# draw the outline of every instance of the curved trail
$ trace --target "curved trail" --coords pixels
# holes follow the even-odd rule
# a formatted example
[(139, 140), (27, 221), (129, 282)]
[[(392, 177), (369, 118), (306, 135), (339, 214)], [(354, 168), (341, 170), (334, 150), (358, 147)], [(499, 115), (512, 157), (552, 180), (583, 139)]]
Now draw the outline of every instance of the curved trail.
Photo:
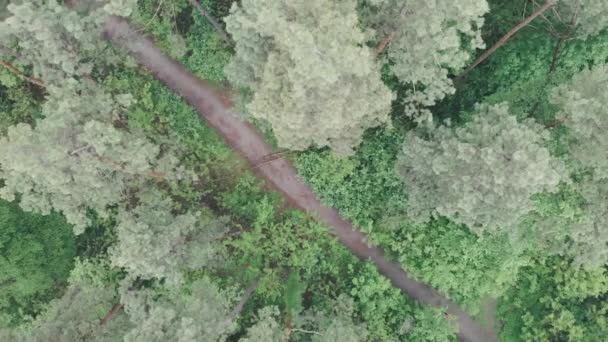
[(322, 205), (309, 186), (300, 179), (291, 163), (283, 159), (277, 159), (270, 162), (265, 158), (273, 154), (273, 150), (253, 126), (241, 120), (227, 108), (213, 88), (187, 71), (183, 66), (160, 51), (153, 42), (140, 34), (123, 18), (111, 16), (104, 22), (104, 33), (110, 41), (128, 51), (137, 61), (148, 69), (156, 78), (181, 96), (198, 111), (201, 118), (210, 126), (220, 133), (226, 142), (253, 166), (258, 176), (263, 178), (293, 206), (309, 214), (325, 224), (344, 246), (359, 258), (373, 262), (381, 273), (389, 279), (394, 286), (421, 303), (437, 307), (446, 307), (448, 314), (456, 318), (459, 328), (459, 336), (462, 341), (481, 342), (497, 341), (496, 337), (486, 331), (466, 313), (455, 304), (424, 283), (416, 281), (397, 264), (386, 259), (381, 248), (368, 245), (366, 235), (354, 229), (351, 223), (340, 216), (336, 210)]

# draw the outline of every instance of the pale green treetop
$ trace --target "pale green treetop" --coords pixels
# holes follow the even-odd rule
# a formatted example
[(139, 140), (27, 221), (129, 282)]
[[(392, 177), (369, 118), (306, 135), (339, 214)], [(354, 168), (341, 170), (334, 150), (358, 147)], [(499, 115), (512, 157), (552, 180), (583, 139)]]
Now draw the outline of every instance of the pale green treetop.
[(270, 123), (280, 146), (296, 150), (303, 150), (312, 146), (329, 146), (339, 155), (352, 154), (352, 148), (360, 143), (365, 129), (389, 123), (389, 113), (393, 95), (380, 79), (380, 73), (370, 49), (364, 46), (365, 35), (358, 27), (358, 19), (354, 0), (338, 1), (312, 0), (244, 0), (240, 7), (234, 6), (226, 20), (227, 29), (236, 42), (236, 55), (226, 69), (228, 77), (235, 86), (254, 92), (247, 104), (247, 109), (254, 118), (263, 119)]
[(485, 47), (480, 33), (484, 22), (483, 16), (490, 10), (486, 0), (431, 0), (427, 1), (407, 0), (366, 0), (361, 10), (368, 23), (376, 32), (376, 42), (381, 42), (385, 39), (390, 39), (386, 53), (392, 73), (404, 84), (412, 85), (405, 98), (405, 114), (419, 120), (430, 120), (431, 114), (428, 108), (449, 95), (454, 93), (455, 89), (449, 75), (457, 72), (464, 68), (470, 60), (475, 50)]
[(547, 135), (541, 126), (530, 120), (518, 122), (515, 116), (511, 115), (507, 103), (492, 106), (482, 105), (478, 106), (473, 120), (460, 127), (438, 126), (425, 137), (412, 131), (407, 134), (397, 164), (397, 170), (408, 192), (409, 198), (408, 212), (415, 221), (424, 222), (437, 215), (445, 216), (458, 223), (465, 224), (478, 233), (513, 228), (522, 216), (534, 209), (530, 197), (539, 192), (556, 190), (557, 186), (564, 177), (563, 165), (551, 156), (544, 144)]

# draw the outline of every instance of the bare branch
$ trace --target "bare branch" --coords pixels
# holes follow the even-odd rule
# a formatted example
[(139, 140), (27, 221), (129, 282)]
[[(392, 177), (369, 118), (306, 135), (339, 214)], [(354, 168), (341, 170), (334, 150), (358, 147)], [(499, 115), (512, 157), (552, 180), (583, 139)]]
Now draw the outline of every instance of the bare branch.
[(382, 40), (375, 50), (375, 56), (376, 60), (380, 55), (382, 55), (386, 49), (390, 44), (395, 37), (396, 35), (396, 31), (393, 31)]
[(255, 291), (257, 288), (259, 284), (259, 278), (252, 282), (246, 290), (244, 294), (239, 303), (235, 306), (230, 315), (229, 321), (231, 322), (237, 319), (238, 317), (241, 313), (249, 299)]
[(100, 325), (103, 326), (109, 321), (118, 315), (123, 308), (125, 304), (118, 303), (114, 305), (113, 306), (106, 314), (100, 322)]
[(559, 0), (549, 0), (542, 6), (536, 11), (513, 28), (506, 34), (495, 43), (491, 48), (487, 50), (471, 65), (462, 72), (458, 77), (459, 78), (463, 76), (472, 70), (484, 61), (489, 57), (497, 50), (501, 47), (514, 35), (520, 30), (532, 22), (536, 18), (541, 15), (550, 8), (554, 6)]
[(321, 336), (323, 336), (324, 335), (320, 333), (315, 331), (311, 331), (307, 330), (294, 328), (295, 329), (291, 329), (292, 332), (298, 332), (310, 334), (315, 334)]
[(36, 78), (34, 78), (22, 72), (12, 65), (6, 61), (0, 60), (0, 65), (4, 67), (21, 78), (31, 83), (43, 88), (46, 88), (46, 84), (42, 81)]
[(234, 43), (222, 26), (204, 7), (196, 0), (188, 0), (192, 6), (194, 6), (210, 23), (218, 32), (221, 36), (224, 41), (230, 46), (234, 46)]
[(561, 54), (562, 49), (565, 43), (572, 34), (575, 28), (578, 18), (580, 7), (580, 0), (577, 0), (576, 3), (575, 10), (570, 21), (568, 25), (568, 29), (562, 34), (561, 34), (558, 42), (555, 47), (549, 72), (550, 73), (554, 72), (557, 66), (557, 63)]

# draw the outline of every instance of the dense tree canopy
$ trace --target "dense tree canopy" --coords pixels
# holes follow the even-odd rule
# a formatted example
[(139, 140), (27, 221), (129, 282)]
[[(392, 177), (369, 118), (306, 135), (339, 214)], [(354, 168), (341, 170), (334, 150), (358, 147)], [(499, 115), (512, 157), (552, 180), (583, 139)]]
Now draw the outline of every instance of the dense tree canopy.
[[(174, 0), (0, 1), (0, 341), (288, 341), (292, 342), (375, 341), (604, 341), (608, 333), (608, 156), (607, 121), (608, 2), (597, 0), (561, 0), (555, 3), (529, 0), (404, 1), (390, 0)], [(273, 191), (269, 186), (281, 182), (315, 192)], [(290, 150), (275, 152), (257, 136)], [(485, 55), (479, 49), (499, 43)]]

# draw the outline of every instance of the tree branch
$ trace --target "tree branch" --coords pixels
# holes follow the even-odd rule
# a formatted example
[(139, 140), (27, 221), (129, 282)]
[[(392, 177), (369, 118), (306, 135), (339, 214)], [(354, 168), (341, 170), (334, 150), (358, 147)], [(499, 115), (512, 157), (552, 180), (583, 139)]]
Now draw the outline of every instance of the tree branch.
[(321, 336), (323, 336), (323, 334), (319, 333), (319, 332), (307, 330), (294, 328), (295, 329), (291, 329), (292, 332), (299, 332), (309, 334), (315, 334)]
[(252, 282), (246, 290), (243, 296), (240, 301), (234, 308), (231, 313), (229, 319), (227, 320), (231, 322), (235, 320), (236, 320), (241, 313), (245, 306), (248, 301), (257, 288), (259, 284), (260, 279), (258, 278)]
[[(127, 170), (119, 163), (107, 157), (100, 156), (95, 150), (93, 154), (96, 159), (109, 166), (115, 171), (133, 175), (141, 175), (164, 180), (168, 177), (164, 173), (160, 173), (155, 171), (148, 171), (142, 174), (131, 172)], [(68, 155), (73, 156), (77, 155), (82, 152), (88, 149), (94, 148), (90, 145), (86, 145), (69, 152), (68, 151)]]
[(390, 44), (395, 37), (396, 35), (396, 31), (393, 31), (382, 40), (378, 45), (375, 50), (375, 56), (376, 60), (380, 55), (384, 54), (383, 53)]
[(36, 78), (34, 78), (22, 72), (12, 65), (6, 61), (0, 60), (0, 65), (4, 67), (21, 78), (31, 83), (43, 88), (46, 88), (46, 84), (42, 81)]
[(125, 304), (117, 303), (109, 310), (100, 322), (100, 326), (103, 326), (109, 321), (118, 315), (123, 308)]
[(472, 70), (484, 61), (507, 42), (508, 40), (520, 30), (532, 22), (536, 18), (555, 5), (559, 0), (549, 0), (542, 6), (536, 11), (513, 28), (506, 34), (495, 43), (491, 48), (487, 50), (471, 65), (462, 72), (458, 77), (459, 78), (463, 76)]
[(113, 170), (127, 174), (141, 176), (145, 176), (159, 179), (164, 180), (168, 177), (164, 173), (160, 173), (155, 171), (147, 171), (142, 174), (134, 172), (127, 170), (119, 163), (109, 158), (97, 155), (96, 156), (97, 159), (107, 164), (111, 165)]
[(580, 8), (580, 0), (577, 0), (575, 10), (570, 21), (568, 25), (568, 29), (561, 35), (559, 40), (555, 48), (551, 64), (549, 71), (549, 74), (553, 73), (557, 67), (557, 63), (559, 60), (563, 46), (568, 38), (569, 38), (574, 30), (577, 21)]
[(230, 37), (219, 22), (197, 1), (199, 0), (188, 0), (192, 6), (193, 6), (205, 17), (206, 17), (209, 22), (216, 30), (220, 35), (225, 42), (230, 46), (234, 46), (234, 43)]

